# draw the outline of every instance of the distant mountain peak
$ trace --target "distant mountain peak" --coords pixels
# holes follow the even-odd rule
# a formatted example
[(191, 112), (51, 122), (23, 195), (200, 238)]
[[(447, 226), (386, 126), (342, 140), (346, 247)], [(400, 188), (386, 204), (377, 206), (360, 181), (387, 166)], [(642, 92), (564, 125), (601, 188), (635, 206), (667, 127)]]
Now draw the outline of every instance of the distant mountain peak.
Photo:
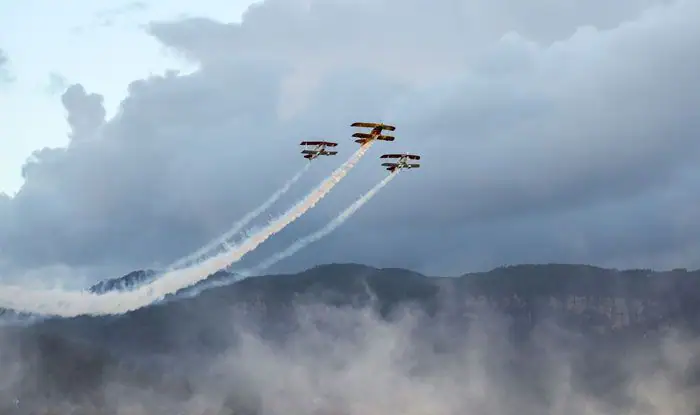
[(99, 282), (88, 288), (89, 293), (102, 294), (113, 291), (129, 291), (134, 289), (141, 285), (152, 281), (157, 278), (158, 272), (151, 270), (138, 270), (117, 278), (104, 280)]

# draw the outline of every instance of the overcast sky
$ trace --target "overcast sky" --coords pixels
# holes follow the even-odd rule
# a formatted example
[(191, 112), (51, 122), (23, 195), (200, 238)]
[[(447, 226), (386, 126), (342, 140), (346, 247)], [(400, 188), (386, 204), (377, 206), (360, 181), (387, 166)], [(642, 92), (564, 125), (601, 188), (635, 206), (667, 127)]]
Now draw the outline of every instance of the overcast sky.
[[(378, 266), (401, 266), (432, 274), (454, 274), (521, 262), (573, 262), (622, 267), (700, 267), (700, 116), (700, 33), (698, 1), (628, 0), (573, 0), (524, 2), (513, 0), (266, 0), (244, 11), (247, 5), (200, 0), (200, 10), (172, 1), (167, 9), (155, 9), (148, 3), (115, 3), (107, 12), (80, 0), (66, 10), (38, 0), (0, 12), (0, 47), (8, 58), (0, 103), (3, 114), (1, 185), (10, 196), (0, 196), (0, 253), (6, 276), (53, 267), (116, 273), (165, 263), (201, 246), (261, 202), (304, 165), (296, 146), (301, 139), (330, 139), (340, 142), (339, 156), (316, 161), (313, 169), (271, 213), (280, 213), (354, 151), (352, 121), (383, 121), (397, 126), (395, 143), (378, 142), (350, 175), (315, 209), (250, 255), (244, 264), (251, 265), (322, 225), (383, 177), (378, 158), (383, 152), (411, 151), (423, 155), (423, 168), (403, 173), (335, 234), (282, 263), (276, 270), (298, 270), (318, 263), (358, 261)], [(44, 16), (32, 15), (30, 3), (43, 4)], [(31, 27), (55, 27), (56, 33), (29, 31)]]

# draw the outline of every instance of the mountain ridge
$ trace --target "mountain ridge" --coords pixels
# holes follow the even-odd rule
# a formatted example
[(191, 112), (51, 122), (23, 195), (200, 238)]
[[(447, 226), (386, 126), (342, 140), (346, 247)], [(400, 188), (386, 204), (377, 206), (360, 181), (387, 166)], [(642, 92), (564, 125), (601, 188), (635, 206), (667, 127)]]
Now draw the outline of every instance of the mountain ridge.
[[(397, 324), (408, 312), (418, 325), (412, 341), (417, 347), (426, 342), (437, 356), (459, 340), (459, 333), (466, 333), (482, 324), (501, 323), (493, 339), (504, 338), (518, 351), (512, 358), (518, 373), (526, 379), (539, 371), (538, 362), (547, 356), (536, 346), (552, 324), (576, 335), (568, 336), (563, 349), (576, 354), (577, 370), (594, 380), (591, 385), (605, 392), (610, 381), (598, 378), (616, 360), (634, 352), (643, 356), (666, 336), (669, 327), (700, 335), (700, 271), (615, 270), (582, 265), (554, 264), (509, 266), (455, 277), (431, 277), (401, 268), (378, 268), (355, 264), (324, 264), (297, 273), (251, 277), (204, 291), (196, 296), (170, 297), (162, 302), (123, 315), (104, 317), (49, 318), (28, 327), (1, 328), (0, 339), (13, 340), (34, 365), (30, 375), (19, 383), (24, 401), (56, 403), (45, 395), (78, 401), (102, 399), (101, 378), (149, 389), (160, 388), (175, 396), (191, 396), (192, 372), (212, 364), (213, 358), (238, 347), (251, 335), (268, 344), (286, 345), (310, 327), (332, 340), (356, 330), (343, 321), (357, 322), (367, 312), (390, 324)], [(93, 292), (128, 289), (155, 276), (149, 271), (135, 271), (116, 280), (97, 283)], [(213, 277), (221, 282), (236, 276), (221, 271)], [(67, 379), (66, 372), (77, 379)], [(494, 311), (499, 317), (492, 321)]]
[[(606, 307), (615, 309), (615, 305), (601, 305), (605, 302), (626, 301), (647, 303), (636, 305), (643, 311), (637, 311), (637, 315), (654, 314), (655, 307), (658, 318), (677, 316), (696, 309), (695, 304), (700, 304), (700, 270), (690, 271), (683, 269), (656, 271), (645, 269), (622, 270), (575, 264), (527, 264), (498, 267), (489, 271), (468, 273), (455, 277), (426, 276), (417, 272), (400, 268), (379, 268), (353, 263), (321, 264), (295, 274), (262, 275), (235, 280), (236, 274), (219, 271), (205, 281), (166, 297), (164, 302), (133, 312), (138, 315), (153, 307), (157, 309), (207, 308), (201, 305), (211, 301), (220, 307), (227, 303), (245, 302), (256, 296), (278, 305), (302, 298), (306, 301), (322, 300), (332, 294), (341, 303), (346, 303), (350, 297), (367, 295), (368, 289), (376, 294), (381, 302), (396, 304), (408, 301), (426, 300), (441, 301), (448, 295), (453, 299), (481, 302), (490, 301), (492, 306), (499, 307), (502, 302), (519, 303), (522, 308), (543, 307), (543, 303), (575, 303), (561, 308), (576, 309), (598, 307), (598, 314)], [(119, 289), (131, 289), (157, 276), (153, 270), (131, 272), (118, 279), (100, 282), (89, 289), (93, 292), (99, 293)], [(206, 289), (194, 298), (191, 294), (207, 284), (219, 282), (221, 286)]]

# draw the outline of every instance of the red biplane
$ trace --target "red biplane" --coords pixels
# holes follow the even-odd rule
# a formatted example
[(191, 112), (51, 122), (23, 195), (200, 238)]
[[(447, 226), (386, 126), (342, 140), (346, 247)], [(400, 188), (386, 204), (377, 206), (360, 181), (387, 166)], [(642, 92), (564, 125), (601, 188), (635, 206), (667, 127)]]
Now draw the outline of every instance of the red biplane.
[(385, 154), (380, 157), (382, 159), (399, 159), (395, 162), (391, 163), (384, 163), (381, 165), (385, 167), (389, 172), (393, 173), (401, 169), (406, 169), (419, 168), (421, 164), (413, 163), (409, 163), (409, 160), (420, 160), (421, 157), (418, 155), (405, 153), (401, 154)]
[(305, 149), (301, 151), (305, 158), (310, 161), (314, 159), (319, 156), (332, 156), (337, 154), (337, 151), (330, 151), (326, 150), (326, 147), (335, 147), (339, 144), (333, 142), (321, 141), (303, 141), (299, 144), (305, 146)]
[(390, 125), (379, 123), (374, 123), (356, 122), (350, 125), (353, 127), (366, 128), (371, 128), (371, 132), (367, 133), (358, 132), (351, 135), (356, 138), (355, 142), (363, 145), (371, 141), (375, 140), (390, 141), (394, 141), (395, 137), (394, 136), (384, 135), (382, 133), (383, 130), (391, 131), (395, 131), (395, 127)]

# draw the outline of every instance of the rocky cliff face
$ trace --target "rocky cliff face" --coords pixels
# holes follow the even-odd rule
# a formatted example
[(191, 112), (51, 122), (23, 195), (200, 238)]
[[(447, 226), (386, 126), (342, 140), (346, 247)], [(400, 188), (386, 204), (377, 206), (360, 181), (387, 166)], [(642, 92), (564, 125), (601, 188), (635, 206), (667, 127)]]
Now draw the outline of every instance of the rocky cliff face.
[(466, 295), (463, 300), (465, 312), (476, 317), (479, 310), (485, 307), (506, 311), (514, 314), (527, 313), (528, 321), (533, 324), (538, 320), (549, 318), (559, 318), (578, 319), (580, 325), (589, 325), (591, 329), (601, 333), (648, 325), (658, 322), (663, 322), (668, 315), (661, 301), (636, 298), (618, 297), (606, 297), (566, 295), (542, 297), (531, 299), (525, 299), (515, 294), (498, 298), (492, 298), (482, 295)]
[(462, 301), (466, 308), (482, 308), (487, 306), (521, 316), (526, 315), (529, 322), (534, 323), (547, 319), (570, 320), (580, 327), (587, 327), (599, 332), (607, 332), (645, 327), (650, 328), (679, 325), (697, 328), (700, 311), (700, 272), (681, 269), (665, 272), (656, 272), (648, 270), (612, 270), (580, 265), (528, 265), (499, 268), (485, 273), (467, 274), (455, 280), (443, 280), (442, 287), (446, 292), (452, 291), (453, 301)]

